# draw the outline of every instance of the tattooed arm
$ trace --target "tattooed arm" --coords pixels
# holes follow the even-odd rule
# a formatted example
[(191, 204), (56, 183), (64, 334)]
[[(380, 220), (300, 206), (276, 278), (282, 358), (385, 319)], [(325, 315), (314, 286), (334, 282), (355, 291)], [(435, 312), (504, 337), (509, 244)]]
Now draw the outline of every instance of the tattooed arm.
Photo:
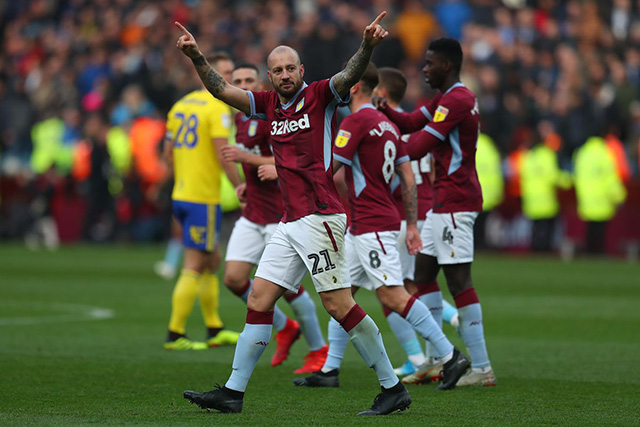
[(193, 35), (188, 32), (184, 26), (177, 22), (174, 24), (184, 33), (179, 38), (176, 45), (183, 53), (191, 59), (198, 74), (205, 88), (215, 97), (221, 100), (227, 104), (247, 114), (251, 114), (250, 101), (249, 97), (245, 91), (229, 84), (223, 77), (212, 68), (198, 47)]
[(422, 248), (422, 243), (420, 238), (420, 234), (417, 228), (417, 213), (418, 209), (417, 194), (417, 188), (413, 171), (410, 160), (396, 166), (395, 170), (399, 177), (401, 182), (403, 206), (404, 206), (407, 225), (406, 245), (410, 254), (417, 254)]
[(386, 14), (384, 10), (371, 24), (366, 27), (364, 31), (362, 44), (358, 50), (348, 62), (344, 70), (336, 74), (333, 78), (333, 84), (335, 89), (340, 96), (344, 98), (348, 95), (350, 88), (358, 82), (364, 73), (370, 60), (373, 50), (388, 34), (388, 33), (379, 23)]

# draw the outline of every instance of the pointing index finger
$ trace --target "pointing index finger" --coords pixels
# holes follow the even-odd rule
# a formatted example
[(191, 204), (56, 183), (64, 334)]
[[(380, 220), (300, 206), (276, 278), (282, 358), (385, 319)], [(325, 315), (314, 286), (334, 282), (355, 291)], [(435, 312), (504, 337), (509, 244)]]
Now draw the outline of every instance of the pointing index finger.
[(370, 25), (372, 27), (373, 27), (379, 24), (384, 17), (385, 17), (387, 13), (386, 11), (382, 11), (377, 17)]
[(190, 35), (190, 33), (188, 31), (182, 24), (177, 21), (175, 21), (174, 24), (186, 35)]

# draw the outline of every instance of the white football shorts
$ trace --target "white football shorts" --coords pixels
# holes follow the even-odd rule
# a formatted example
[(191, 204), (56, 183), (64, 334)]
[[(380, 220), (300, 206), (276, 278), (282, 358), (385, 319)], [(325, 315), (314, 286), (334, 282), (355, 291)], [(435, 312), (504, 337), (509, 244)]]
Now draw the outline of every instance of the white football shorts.
[(429, 209), (421, 233), (421, 237), (424, 247), (421, 253), (436, 257), (440, 265), (469, 263), (473, 261), (474, 249), (474, 237), (473, 233), (475, 221), (479, 212), (434, 213)]
[(255, 275), (283, 287), (297, 294), (301, 280), (308, 271), (318, 293), (343, 288), (350, 288), (350, 283), (345, 248), (346, 214), (323, 215), (319, 214), (312, 214), (297, 220), (285, 223), (280, 222), (267, 245), (262, 255)]
[[(409, 254), (406, 244), (406, 220), (401, 220), (401, 228), (398, 237), (398, 249), (402, 271), (402, 279), (414, 281), (415, 265), (415, 256)], [(417, 227), (419, 232), (421, 231), (425, 220), (419, 220), (417, 223)], [(425, 244), (423, 240), (423, 245)]]
[(359, 235), (348, 233), (346, 237), (347, 257), (352, 285), (372, 291), (382, 286), (403, 286), (402, 274), (398, 249), (398, 237), (399, 231), (383, 231), (366, 233)]
[(242, 261), (257, 265), (266, 246), (277, 227), (277, 223), (262, 225), (253, 222), (244, 217), (240, 217), (235, 224), (228, 242), (225, 261)]

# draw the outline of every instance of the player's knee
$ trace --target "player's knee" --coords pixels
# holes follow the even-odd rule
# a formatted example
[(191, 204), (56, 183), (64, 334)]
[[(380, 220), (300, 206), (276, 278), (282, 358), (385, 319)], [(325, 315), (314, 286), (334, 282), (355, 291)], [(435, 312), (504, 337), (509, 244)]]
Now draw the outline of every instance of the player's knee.
[(265, 312), (272, 311), (274, 308), (273, 304), (266, 300), (261, 294), (256, 292), (253, 288), (248, 295), (247, 304), (248, 309), (261, 312)]
[(340, 292), (340, 295), (335, 294), (336, 291), (320, 293), (322, 303), (328, 314), (338, 321), (342, 320), (353, 306), (355, 302), (353, 300), (349, 291), (345, 292)]
[(248, 279), (242, 275), (232, 271), (226, 269), (223, 277), (223, 282), (226, 287), (233, 291), (238, 291), (245, 286)]
[(382, 305), (397, 313), (402, 313), (404, 306), (404, 299), (400, 296), (398, 291), (403, 290), (402, 288), (398, 287), (393, 287), (381, 286), (376, 292), (378, 298)]
[(454, 296), (465, 290), (466, 290), (472, 287), (472, 284), (470, 280), (468, 281), (452, 281), (452, 283), (448, 282), (448, 286), (450, 293)]
[(450, 293), (454, 296), (463, 291), (472, 287), (470, 264), (456, 264), (454, 265), (449, 265), (444, 268), (445, 275)]
[(437, 276), (439, 272), (439, 265), (436, 258), (434, 257), (422, 254), (417, 254), (415, 262), (415, 275), (414, 279), (415, 283), (428, 283), (432, 281), (436, 280)]
[(414, 281), (409, 279), (404, 279), (404, 286), (408, 293), (411, 295), (415, 294), (417, 290), (417, 288)]

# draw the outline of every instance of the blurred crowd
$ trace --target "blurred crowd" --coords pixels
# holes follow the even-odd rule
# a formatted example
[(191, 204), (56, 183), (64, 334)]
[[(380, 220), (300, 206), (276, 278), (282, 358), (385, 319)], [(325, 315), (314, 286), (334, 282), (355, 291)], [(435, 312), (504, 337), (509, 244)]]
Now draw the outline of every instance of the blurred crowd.
[(18, 237), (43, 227), (33, 222), (42, 217), (56, 217), (57, 227), (71, 230), (65, 238), (150, 240), (167, 234), (169, 197), (160, 152), (165, 114), (176, 100), (198, 85), (190, 64), (174, 46), (178, 33), (172, 23), (180, 20), (194, 33), (203, 52), (226, 51), (235, 59), (257, 63), (265, 75), (265, 59), (270, 50), (281, 43), (298, 48), (306, 68), (306, 81), (332, 76), (359, 46), (363, 29), (380, 10), (390, 11), (384, 23), (391, 35), (377, 50), (372, 60), (378, 65), (403, 69), (409, 84), (403, 107), (412, 109), (427, 102), (434, 94), (424, 84), (421, 70), (428, 41), (443, 34), (460, 40), (465, 54), (462, 81), (478, 95), (483, 132), (493, 140), (502, 160), (501, 169), (508, 182), (519, 179), (523, 153), (541, 142), (554, 150), (560, 170), (572, 173), (577, 152), (590, 137), (601, 137), (615, 148), (618, 171), (623, 170), (627, 180), (637, 175), (640, 138), (640, 0), (402, 0), (270, 0), (256, 1), (170, 0), (162, 1), (108, 0), (26, 0), (0, 3), (0, 31), (2, 35), (0, 67), (0, 237)]

